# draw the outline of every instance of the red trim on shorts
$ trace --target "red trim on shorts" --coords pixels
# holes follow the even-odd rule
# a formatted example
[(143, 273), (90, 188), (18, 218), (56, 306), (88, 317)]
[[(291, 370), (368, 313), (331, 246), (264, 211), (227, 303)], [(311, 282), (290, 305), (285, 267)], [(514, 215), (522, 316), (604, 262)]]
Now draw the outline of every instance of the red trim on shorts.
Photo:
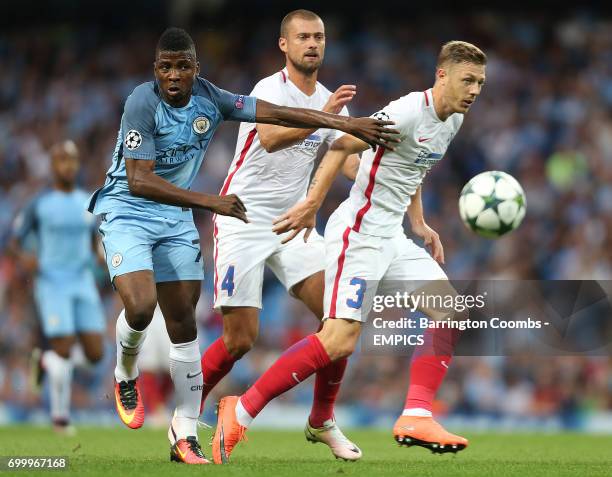
[(371, 207), (371, 197), (375, 183), (375, 177), (383, 155), (386, 150), (385, 148), (379, 146), (371, 167), (369, 178), (369, 182), (367, 187), (365, 193), (367, 200), (366, 204), (358, 211), (353, 229), (358, 233), (364, 216)]
[(346, 251), (348, 247), (349, 243), (349, 235), (352, 227), (347, 227), (344, 232), (343, 237), (343, 247), (340, 255), (338, 259), (337, 270), (335, 278), (334, 283), (331, 301), (330, 314), (329, 318), (336, 318), (336, 305), (338, 290), (339, 282), (343, 269), (345, 259)]
[(285, 83), (287, 82), (287, 77), (284, 71), (285, 70), (281, 70), (280, 72), (282, 76), (284, 84)]
[(225, 181), (221, 190), (220, 195), (223, 196), (226, 194), (228, 189), (235, 174), (242, 165), (249, 150), (254, 140), (257, 131), (255, 126), (249, 133), (246, 140), (238, 161), (234, 169), (228, 176)]
[(424, 91), (426, 106), (429, 106), (429, 101), (427, 93), (427, 91)]

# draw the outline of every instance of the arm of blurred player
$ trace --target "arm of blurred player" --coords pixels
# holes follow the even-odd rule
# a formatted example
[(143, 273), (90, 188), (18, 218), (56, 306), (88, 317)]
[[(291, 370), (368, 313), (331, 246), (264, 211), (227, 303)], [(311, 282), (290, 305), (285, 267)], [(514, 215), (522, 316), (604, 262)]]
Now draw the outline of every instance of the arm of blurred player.
[(95, 227), (92, 229), (91, 242), (92, 251), (95, 257), (97, 262), (100, 266), (104, 266), (106, 262), (105, 260), (104, 251), (101, 241)]
[(31, 274), (35, 274), (38, 269), (38, 260), (36, 255), (24, 249), (17, 238), (12, 238), (9, 242), (7, 249), (7, 254), (15, 258), (22, 268)]
[(324, 128), (341, 130), (360, 139), (374, 148), (378, 145), (393, 150), (393, 144), (398, 142), (399, 131), (385, 127), (395, 124), (391, 121), (384, 121), (367, 117), (355, 118), (348, 116), (342, 116), (309, 109), (280, 106), (258, 99), (256, 105), (256, 111), (255, 122), (289, 127), (304, 128)]
[(367, 143), (355, 137), (348, 135), (344, 135), (332, 143), (332, 144), (322, 160), (311, 183), (306, 199), (294, 206), (288, 211), (273, 222), (273, 231), (278, 235), (291, 231), (293, 232), (281, 242), (285, 243), (291, 240), (305, 229), (304, 241), (306, 241), (316, 224), (316, 214), (327, 194), (335, 178), (349, 156), (358, 154), (369, 148)]
[[(261, 144), (268, 153), (276, 152), (300, 142), (316, 131), (316, 128), (305, 129), (297, 128), (290, 128), (268, 124), (257, 124), (257, 130)], [(333, 114), (339, 114), (344, 106), (352, 100), (356, 93), (356, 85), (342, 85), (330, 96), (322, 111)]]
[(444, 250), (438, 233), (426, 224), (424, 217), (421, 194), (422, 186), (419, 187), (411, 199), (411, 202), (407, 209), (407, 214), (410, 221), (412, 232), (417, 236), (424, 240), (424, 245), (430, 248), (432, 256), (439, 263), (444, 264)]
[(200, 193), (180, 188), (158, 176), (154, 171), (155, 161), (151, 160), (136, 160), (126, 158), (125, 162), (129, 189), (132, 195), (149, 199), (160, 203), (182, 207), (207, 209), (217, 214), (235, 217), (247, 223), (246, 208), (240, 199), (234, 194), (222, 196)]
[(38, 259), (36, 254), (24, 248), (23, 244), (27, 237), (38, 231), (38, 222), (36, 210), (36, 198), (28, 203), (26, 207), (16, 216), (12, 226), (12, 237), (9, 242), (7, 249), (8, 255), (14, 257), (20, 266), (29, 273), (34, 274), (38, 271)]

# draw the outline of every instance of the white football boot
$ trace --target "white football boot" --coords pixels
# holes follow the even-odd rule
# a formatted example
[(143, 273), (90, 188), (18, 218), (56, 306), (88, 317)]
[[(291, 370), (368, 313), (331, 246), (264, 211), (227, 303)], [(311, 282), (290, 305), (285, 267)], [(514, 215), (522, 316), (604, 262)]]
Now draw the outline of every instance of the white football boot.
[(324, 422), (324, 426), (320, 428), (315, 428), (311, 426), (308, 419), (304, 430), (306, 439), (314, 444), (318, 442), (326, 444), (330, 449), (333, 455), (338, 458), (348, 461), (354, 461), (359, 460), (362, 456), (362, 451), (342, 433), (334, 419), (330, 419)]

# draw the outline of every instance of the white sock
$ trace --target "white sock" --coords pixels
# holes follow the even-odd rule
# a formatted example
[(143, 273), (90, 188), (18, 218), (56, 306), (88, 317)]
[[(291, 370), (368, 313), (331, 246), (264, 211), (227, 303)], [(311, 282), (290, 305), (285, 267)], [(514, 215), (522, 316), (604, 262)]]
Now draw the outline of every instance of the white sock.
[(70, 410), (72, 371), (73, 367), (70, 359), (67, 359), (60, 356), (53, 350), (46, 350), (43, 355), (42, 363), (49, 378), (51, 413), (52, 420), (69, 420)]
[(117, 320), (116, 329), (117, 362), (115, 369), (115, 377), (117, 382), (132, 380), (138, 377), (137, 358), (143, 343), (146, 336), (146, 329), (142, 331), (135, 330), (130, 327), (125, 317), (125, 310), (122, 310)]
[(240, 398), (237, 403), (235, 411), (236, 413), (237, 420), (240, 425), (244, 427), (249, 427), (254, 419), (248, 412), (244, 407)]
[(426, 409), (422, 408), (408, 408), (403, 410), (402, 415), (403, 416), (424, 417), (432, 417), (432, 412)]
[(72, 347), (71, 352), (71, 359), (73, 366), (79, 368), (87, 370), (93, 370), (94, 364), (88, 360), (81, 344), (78, 343)]
[(174, 385), (176, 406), (173, 421), (173, 427), (177, 440), (192, 436), (197, 436), (197, 423), (199, 415), (203, 383), (203, 378), (201, 364), (201, 356), (197, 337), (193, 342), (175, 344), (171, 343), (169, 355), (170, 361), (170, 374)]

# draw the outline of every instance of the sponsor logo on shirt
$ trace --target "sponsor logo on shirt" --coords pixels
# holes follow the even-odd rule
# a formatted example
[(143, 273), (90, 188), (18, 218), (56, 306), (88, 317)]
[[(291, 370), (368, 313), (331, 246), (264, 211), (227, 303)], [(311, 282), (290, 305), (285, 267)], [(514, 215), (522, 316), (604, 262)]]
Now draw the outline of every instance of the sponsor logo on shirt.
[(431, 152), (422, 148), (418, 154), (414, 164), (427, 167), (431, 167), (441, 160), (444, 154)]
[(296, 144), (292, 147), (304, 150), (317, 150), (320, 146), (322, 142), (321, 136), (317, 134), (312, 134), (299, 143)]

